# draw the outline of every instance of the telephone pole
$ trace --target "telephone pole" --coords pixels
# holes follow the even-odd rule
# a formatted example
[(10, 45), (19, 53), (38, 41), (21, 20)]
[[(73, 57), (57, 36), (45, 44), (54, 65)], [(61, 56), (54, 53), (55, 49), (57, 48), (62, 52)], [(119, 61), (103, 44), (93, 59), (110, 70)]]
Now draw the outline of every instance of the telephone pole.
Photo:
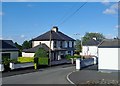
[(51, 66), (51, 41), (52, 35), (51, 37), (52, 33), (52, 30), (50, 30), (50, 41), (49, 39), (50, 43), (49, 52), (49, 66)]

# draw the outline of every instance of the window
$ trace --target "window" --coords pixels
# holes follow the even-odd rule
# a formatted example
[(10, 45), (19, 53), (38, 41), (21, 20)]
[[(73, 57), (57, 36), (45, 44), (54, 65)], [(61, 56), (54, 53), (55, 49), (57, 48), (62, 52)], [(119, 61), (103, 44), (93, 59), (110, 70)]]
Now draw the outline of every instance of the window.
[(67, 43), (67, 47), (69, 48), (69, 40)]
[(62, 41), (60, 41), (60, 48), (62, 48)]
[(54, 48), (58, 47), (57, 46), (57, 42), (55, 40), (54, 42)]
[(74, 46), (74, 42), (72, 42), (72, 49)]
[(71, 51), (68, 51), (68, 54), (71, 55)]

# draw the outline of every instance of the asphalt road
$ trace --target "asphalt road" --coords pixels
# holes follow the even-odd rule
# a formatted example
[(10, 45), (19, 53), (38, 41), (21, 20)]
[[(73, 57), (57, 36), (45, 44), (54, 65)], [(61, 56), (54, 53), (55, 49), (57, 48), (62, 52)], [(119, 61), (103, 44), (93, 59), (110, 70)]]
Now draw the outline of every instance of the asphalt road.
[(16, 75), (5, 77), (2, 78), (2, 84), (70, 84), (67, 80), (66, 78), (67, 74), (75, 70), (75, 66), (69, 65), (60, 65), (62, 66), (57, 66), (49, 68), (45, 68), (44, 70), (44, 68), (40, 69), (36, 72), (27, 73), (23, 74)]

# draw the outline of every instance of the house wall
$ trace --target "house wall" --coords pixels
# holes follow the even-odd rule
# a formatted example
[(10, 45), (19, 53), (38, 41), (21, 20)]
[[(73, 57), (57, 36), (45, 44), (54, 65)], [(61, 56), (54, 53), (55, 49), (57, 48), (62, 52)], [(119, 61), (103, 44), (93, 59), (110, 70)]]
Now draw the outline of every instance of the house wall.
[(12, 51), (10, 52), (0, 52), (0, 63), (2, 60), (2, 53), (10, 53), (10, 58), (13, 59), (17, 59), (18, 57), (18, 51)]
[(22, 52), (22, 57), (34, 57), (34, 54), (36, 53), (28, 53)]
[[(101, 70), (120, 70), (120, 65), (118, 63), (118, 48), (98, 48), (99, 52), (98, 65), (98, 69)], [(119, 50), (120, 50), (120, 49), (119, 48)]]
[[(50, 41), (33, 41), (32, 43), (32, 47), (34, 47), (38, 45), (40, 45), (40, 43), (45, 43), (49, 48), (50, 46)], [(51, 48), (53, 51), (53, 41), (51, 41)]]
[(98, 56), (98, 47), (96, 46), (83, 46), (82, 49), (82, 55), (93, 55)]

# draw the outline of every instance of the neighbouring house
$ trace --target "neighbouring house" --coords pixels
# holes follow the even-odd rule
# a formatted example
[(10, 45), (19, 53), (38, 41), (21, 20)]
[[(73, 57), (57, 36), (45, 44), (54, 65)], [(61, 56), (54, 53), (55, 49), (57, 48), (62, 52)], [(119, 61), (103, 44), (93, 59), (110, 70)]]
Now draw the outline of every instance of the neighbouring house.
[(94, 39), (90, 39), (86, 44), (83, 44), (82, 49), (82, 53), (80, 53), (84, 56), (90, 56), (88, 55), (94, 56), (98, 56), (98, 44), (101, 43), (97, 41), (96, 38), (92, 38)]
[(19, 51), (16, 47), (12, 40), (0, 40), (0, 46), (1, 44), (0, 49), (0, 62), (1, 62), (3, 58), (13, 59), (17, 59), (18, 57), (18, 51)]
[(72, 38), (66, 35), (58, 30), (58, 27), (53, 27), (52, 30), (49, 31), (33, 39), (32, 40), (32, 48), (23, 50), (22, 55), (24, 57), (34, 57), (35, 52), (41, 47), (42, 47), (47, 51), (51, 50), (51, 60), (59, 60), (66, 57), (64, 56), (68, 54), (73, 55), (74, 53), (74, 48), (75, 50), (74, 45), (74, 41), (76, 41)]
[(108, 39), (110, 40), (105, 40), (99, 44), (98, 48), (99, 54), (99, 58), (98, 63), (99, 61), (98, 65), (98, 69), (101, 71), (113, 71), (118, 70), (116, 71), (120, 70), (119, 57), (120, 43), (119, 45), (120, 41), (120, 40), (116, 39)]

